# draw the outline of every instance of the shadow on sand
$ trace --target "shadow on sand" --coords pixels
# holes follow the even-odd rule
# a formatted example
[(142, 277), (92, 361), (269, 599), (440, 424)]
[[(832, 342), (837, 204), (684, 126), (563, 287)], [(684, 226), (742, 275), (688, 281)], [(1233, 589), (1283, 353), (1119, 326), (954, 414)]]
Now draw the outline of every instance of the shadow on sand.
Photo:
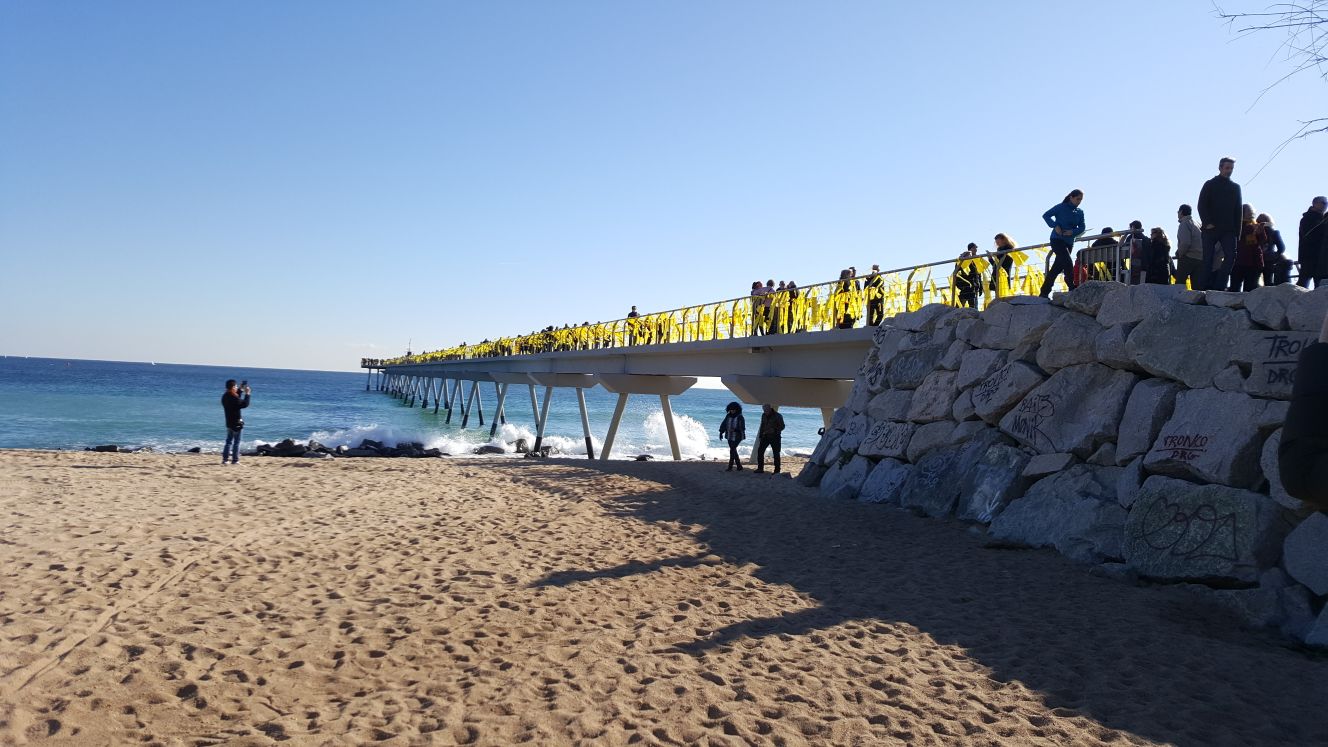
[[(727, 562), (756, 565), (755, 575), (768, 583), (789, 585), (819, 601), (818, 608), (737, 623), (679, 648), (696, 656), (742, 638), (802, 634), (856, 619), (911, 624), (941, 645), (957, 645), (1001, 682), (1019, 682), (1042, 693), (1049, 708), (1085, 715), (1106, 726), (1158, 741), (1185, 744), (1328, 744), (1328, 657), (1291, 646), (1269, 634), (1242, 629), (1230, 613), (1179, 587), (1141, 587), (1098, 576), (1050, 551), (989, 550), (959, 522), (924, 519), (891, 507), (827, 501), (787, 479), (771, 479), (747, 474), (717, 475), (718, 466), (693, 463), (561, 463), (590, 473), (623, 474), (658, 483), (659, 491), (599, 497), (607, 512), (629, 519), (701, 526), (696, 539)], [(603, 570), (575, 569), (554, 573), (539, 584), (568, 585), (595, 578), (617, 577), (704, 562), (696, 556), (633, 563)], [(557, 490), (560, 480), (539, 475), (520, 462), (499, 468), (523, 471), (522, 480)], [(1221, 707), (1235, 699), (1245, 706), (1239, 709)]]

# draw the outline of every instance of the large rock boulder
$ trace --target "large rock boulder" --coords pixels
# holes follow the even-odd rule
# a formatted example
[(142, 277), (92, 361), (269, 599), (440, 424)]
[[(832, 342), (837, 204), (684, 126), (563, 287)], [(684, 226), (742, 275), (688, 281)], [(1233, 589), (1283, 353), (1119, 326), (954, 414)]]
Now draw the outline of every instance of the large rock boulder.
[(883, 323), (900, 329), (916, 332), (932, 332), (939, 321), (956, 312), (957, 308), (938, 303), (925, 305), (911, 312), (903, 312), (884, 320)]
[(868, 404), (874, 396), (864, 378), (857, 378), (854, 383), (849, 395), (843, 406), (843, 408), (855, 414), (860, 414), (866, 412)]
[(1244, 391), (1255, 396), (1290, 399), (1300, 354), (1303, 349), (1317, 340), (1316, 332), (1251, 330), (1238, 337), (1231, 356), (1233, 361), (1249, 366), (1250, 374), (1244, 384)]
[(1223, 392), (1210, 388), (1179, 392), (1177, 396), (1174, 413), (1160, 431), (1150, 450), (1145, 454), (1144, 467), (1150, 473), (1245, 488), (1256, 488), (1262, 478), (1259, 462), (1263, 438), (1260, 425), (1266, 421), (1269, 402), (1238, 393)]
[(939, 360), (937, 365), (940, 370), (951, 371), (958, 371), (962, 363), (963, 355), (974, 349), (966, 343), (958, 340), (951, 342), (944, 356)]
[(951, 417), (955, 422), (960, 422), (977, 419), (976, 409), (973, 403), (972, 394), (972, 389), (965, 390), (956, 397), (951, 409)]
[(1026, 304), (1014, 303), (1006, 298), (992, 304), (979, 318), (962, 322), (956, 328), (956, 337), (977, 348), (1012, 350), (1026, 339), (1038, 339), (1053, 322), (1069, 312), (1062, 308), (1045, 303)]
[(915, 431), (906, 450), (906, 456), (909, 462), (916, 463), (927, 453), (934, 449), (948, 444), (951, 436), (955, 429), (955, 423), (947, 420), (921, 424)]
[(1114, 484), (1118, 469), (1075, 465), (1069, 469), (1036, 482), (1022, 498), (1013, 501), (992, 520), (990, 532), (996, 540), (1034, 547), (1053, 547), (1069, 558), (1084, 563), (1095, 563), (1122, 558), (1122, 539), (1127, 513), (1115, 501)]
[(1198, 304), (1202, 299), (1202, 293), (1176, 285), (1143, 284), (1130, 286), (1118, 285), (1105, 294), (1096, 319), (1104, 328), (1116, 325), (1138, 323), (1157, 316), (1168, 306)]
[(1251, 318), (1255, 323), (1272, 330), (1283, 330), (1288, 329), (1287, 311), (1289, 306), (1309, 291), (1292, 284), (1287, 283), (1271, 286), (1261, 286), (1245, 294), (1245, 308), (1249, 311)]
[(1009, 440), (992, 427), (975, 433), (964, 443), (934, 448), (919, 460), (900, 490), (900, 505), (918, 509), (930, 516), (947, 516), (953, 513), (966, 475), (971, 471), (988, 448)]
[(871, 471), (861, 488), (858, 497), (860, 501), (872, 503), (898, 503), (898, 494), (901, 487), (913, 469), (913, 465), (894, 459), (887, 458), (881, 460)]
[(964, 477), (961, 485), (957, 516), (962, 519), (988, 523), (1023, 492), (1023, 472), (1031, 457), (1019, 448), (997, 444), (985, 450)]
[(1083, 314), (1071, 313), (1058, 318), (1046, 331), (1042, 337), (1036, 355), (1036, 364), (1048, 373), (1053, 373), (1059, 369), (1078, 364), (1095, 362), (1094, 342), (1103, 329), (1094, 318)]
[(803, 465), (795, 480), (799, 484), (805, 487), (815, 487), (819, 485), (820, 481), (829, 468), (823, 464), (810, 460)]
[(1116, 451), (1117, 464), (1124, 464), (1149, 451), (1162, 427), (1173, 414), (1175, 400), (1181, 388), (1179, 384), (1163, 379), (1146, 379), (1139, 382), (1132, 390), (1119, 427)]
[(1093, 317), (1097, 316), (1104, 300), (1109, 293), (1126, 287), (1124, 284), (1112, 281), (1088, 281), (1079, 285), (1073, 290), (1066, 293), (1056, 294), (1053, 300), (1068, 309)]
[(1322, 596), (1328, 595), (1328, 515), (1315, 511), (1297, 525), (1285, 539), (1283, 547), (1283, 564), (1292, 578), (1309, 588), (1314, 594)]
[(874, 397), (868, 404), (867, 413), (870, 419), (874, 422), (886, 420), (901, 421), (907, 421), (913, 395), (913, 390), (887, 389)]
[(1125, 370), (1138, 371), (1142, 370), (1136, 363), (1127, 349), (1127, 341), (1130, 334), (1137, 325), (1133, 324), (1121, 324), (1104, 329), (1093, 341), (1094, 357), (1098, 362), (1113, 368)]
[(888, 378), (890, 387), (896, 389), (917, 389), (923, 381), (936, 367), (948, 346), (938, 345), (927, 345), (919, 348), (898, 353), (890, 363)]
[[(1230, 359), (1230, 346), (1222, 342), (1236, 339), (1251, 327), (1247, 314), (1241, 311), (1231, 311), (1215, 307), (1170, 303), (1162, 306), (1156, 314), (1146, 318), (1130, 333), (1126, 346), (1128, 354), (1140, 368), (1155, 375), (1178, 381), (1193, 389), (1211, 386), (1214, 377), (1226, 367)], [(1209, 344), (1196, 344), (1198, 340)]]
[(929, 374), (914, 392), (908, 414), (908, 420), (920, 423), (927, 423), (949, 419), (955, 398), (958, 392), (955, 382), (957, 375), (954, 371), (937, 370)]
[(987, 423), (994, 424), (1031, 391), (1044, 382), (1047, 378), (1037, 368), (1026, 363), (1016, 361), (1007, 364), (998, 369), (971, 390), (974, 408), (977, 415)]
[(887, 457), (900, 459), (905, 458), (909, 443), (912, 439), (917, 426), (911, 423), (882, 420), (874, 422), (871, 426), (866, 437), (857, 449), (858, 454), (869, 457)]
[(1164, 580), (1183, 580), (1223, 583), (1254, 583), (1262, 572), (1275, 564), (1290, 526), (1283, 509), (1266, 497), (1253, 492), (1219, 485), (1199, 485), (1163, 476), (1153, 476), (1146, 480), (1129, 514), (1125, 532), (1125, 555), (1127, 563), (1141, 575)]
[(1288, 327), (1293, 330), (1312, 331), (1320, 330), (1324, 319), (1328, 314), (1328, 285), (1316, 288), (1313, 292), (1300, 295), (1288, 304), (1287, 309)]
[(1133, 374), (1094, 363), (1073, 366), (1062, 369), (1027, 395), (1000, 420), (1000, 428), (1021, 443), (1041, 453), (1069, 452), (1086, 459), (1105, 442), (1114, 440), (1131, 391), (1139, 378)]
[(975, 386), (1006, 364), (1007, 351), (980, 349), (969, 350), (963, 355), (956, 380), (956, 385), (962, 390)]
[(856, 452), (867, 435), (869, 424), (867, 415), (856, 415), (849, 419), (844, 433), (839, 442), (839, 449), (845, 452)]
[(856, 456), (846, 462), (840, 462), (833, 465), (823, 476), (820, 483), (820, 490), (823, 497), (841, 499), (852, 499), (856, 497), (861, 487), (867, 478), (873, 465), (871, 461), (861, 456)]
[(877, 349), (873, 348), (869, 353), (858, 373), (857, 380), (865, 384), (869, 392), (874, 395), (880, 393), (888, 384), (887, 374), (888, 370), (887, 362), (882, 360)]

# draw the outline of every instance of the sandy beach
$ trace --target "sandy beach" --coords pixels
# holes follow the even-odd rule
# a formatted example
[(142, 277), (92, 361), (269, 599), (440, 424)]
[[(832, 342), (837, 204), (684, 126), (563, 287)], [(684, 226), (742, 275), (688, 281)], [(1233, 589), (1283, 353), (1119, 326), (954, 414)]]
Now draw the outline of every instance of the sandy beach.
[(1093, 575), (1052, 552), (989, 549), (960, 522), (925, 519), (887, 507), (826, 502), (788, 479), (726, 473), (716, 463), (598, 463), (522, 460), (250, 460), (223, 469), (213, 456), (0, 451), (0, 742), (94, 744), (801, 744), (1328, 744), (1328, 658), (1241, 628), (1229, 614), (1178, 587), (1137, 586)]

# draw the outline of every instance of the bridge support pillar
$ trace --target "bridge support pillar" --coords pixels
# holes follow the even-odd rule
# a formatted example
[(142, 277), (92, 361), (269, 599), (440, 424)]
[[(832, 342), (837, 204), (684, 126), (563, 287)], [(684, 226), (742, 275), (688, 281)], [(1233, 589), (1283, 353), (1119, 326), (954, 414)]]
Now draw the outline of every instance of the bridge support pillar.
[(445, 424), (450, 424), (455, 406), (457, 405), (457, 399), (459, 396), (462, 384), (461, 379), (453, 379), (453, 384), (452, 393), (448, 400), (447, 412), (447, 416), (445, 420)]
[(463, 410), (462, 420), (460, 426), (463, 430), (467, 427), (472, 407), (475, 400), (478, 389), (478, 381), (472, 381)]
[(660, 397), (673, 460), (681, 460), (669, 397), (681, 394), (696, 383), (696, 377), (629, 374), (599, 374), (594, 377), (606, 390), (619, 396), (600, 457), (602, 461), (609, 458), (620, 421), (630, 394), (654, 394)]
[(525, 384), (529, 386), (532, 405), (532, 413), (537, 428), (539, 421), (539, 411), (534, 390), (534, 385), (530, 377), (523, 373), (494, 372), (490, 374), (497, 388), (497, 406), (491, 430), (491, 437), (495, 436), (498, 425), (505, 424), (505, 401), (511, 384)]
[[(542, 441), (546, 431), (548, 411), (552, 394), (555, 387), (575, 388), (577, 393), (589, 457), (594, 458), (589, 433), (588, 416), (584, 403), (584, 389), (591, 388), (598, 383), (595, 376), (587, 374), (555, 373), (529, 373), (528, 377), (536, 383), (545, 387), (545, 398), (541, 408), (534, 451), (538, 452), (542, 446)], [(534, 400), (532, 390), (532, 405)]]

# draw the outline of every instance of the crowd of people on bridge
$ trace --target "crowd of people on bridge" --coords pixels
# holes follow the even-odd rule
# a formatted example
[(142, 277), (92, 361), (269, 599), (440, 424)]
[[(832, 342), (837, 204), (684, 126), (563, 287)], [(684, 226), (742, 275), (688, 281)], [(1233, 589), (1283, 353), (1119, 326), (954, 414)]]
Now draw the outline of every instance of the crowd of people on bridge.
[[(1061, 276), (1070, 289), (1089, 279), (1117, 279), (1132, 284), (1183, 284), (1197, 290), (1248, 292), (1258, 287), (1291, 282), (1294, 274), (1301, 288), (1328, 284), (1328, 198), (1316, 195), (1300, 219), (1297, 232), (1297, 259), (1293, 261), (1287, 252), (1287, 244), (1271, 216), (1243, 201), (1240, 185), (1231, 179), (1236, 162), (1230, 158), (1221, 158), (1217, 175), (1203, 183), (1197, 200), (1198, 220), (1190, 203), (1178, 206), (1174, 245), (1165, 229), (1157, 225), (1145, 233), (1142, 221), (1131, 221), (1128, 231), (1116, 232), (1110, 227), (1103, 228), (1097, 239), (1074, 256), (1073, 245), (1086, 232), (1082, 190), (1075, 189), (1041, 216), (1051, 230), (1049, 245), (1053, 261), (1041, 284), (1040, 295), (1047, 297)], [(996, 235), (994, 248), (979, 260), (978, 246), (971, 242), (956, 261), (951, 284), (957, 304), (976, 308), (983, 295), (984, 267), (990, 267), (990, 289), (999, 293), (1013, 273), (1012, 255), (1018, 246), (1004, 232)]]

